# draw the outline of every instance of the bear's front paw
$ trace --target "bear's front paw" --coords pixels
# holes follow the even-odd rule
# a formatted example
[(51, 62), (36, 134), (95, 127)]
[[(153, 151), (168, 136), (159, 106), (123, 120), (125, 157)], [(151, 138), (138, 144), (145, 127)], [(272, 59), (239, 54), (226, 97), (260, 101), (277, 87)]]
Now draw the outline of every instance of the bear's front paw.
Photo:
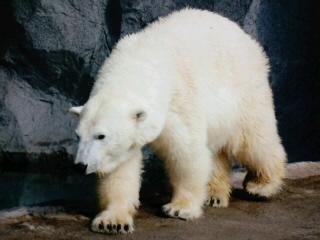
[(231, 190), (231, 188), (229, 184), (225, 184), (217, 182), (217, 179), (214, 179), (209, 185), (208, 193), (208, 197), (205, 203), (205, 205), (218, 208), (226, 207), (229, 205), (229, 201)]
[(207, 201), (206, 200), (205, 205), (213, 207), (221, 208), (223, 207), (227, 207), (229, 203), (229, 198), (227, 197), (221, 196), (223, 197), (216, 196), (212, 196), (210, 197), (209, 197)]
[(164, 205), (162, 208), (164, 213), (168, 216), (185, 220), (189, 220), (197, 218), (201, 216), (202, 212), (202, 210), (200, 206), (193, 206), (193, 204), (186, 204), (182, 202), (174, 202)]
[(111, 234), (117, 234), (121, 233), (123, 234), (132, 233), (134, 229), (133, 224), (133, 217), (128, 213), (122, 213), (122, 214), (107, 210), (105, 210), (96, 216), (94, 220), (92, 222), (91, 227), (92, 231), (97, 232)]

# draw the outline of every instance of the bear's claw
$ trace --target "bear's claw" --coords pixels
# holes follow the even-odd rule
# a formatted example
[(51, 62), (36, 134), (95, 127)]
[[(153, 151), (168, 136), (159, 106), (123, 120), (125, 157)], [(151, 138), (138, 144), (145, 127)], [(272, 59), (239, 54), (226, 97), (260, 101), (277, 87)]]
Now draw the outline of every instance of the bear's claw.
[(205, 203), (205, 205), (213, 207), (221, 208), (222, 207), (227, 207), (228, 205), (228, 200), (224, 200), (216, 197), (210, 197)]
[(98, 226), (98, 230), (93, 224), (92, 229), (93, 231), (102, 233), (113, 234), (123, 234), (130, 233), (133, 231), (133, 227), (131, 225), (127, 224), (108, 224), (106, 225), (102, 223), (104, 222), (100, 222)]
[(112, 234), (123, 234), (132, 233), (134, 229), (132, 222), (132, 218), (131, 216), (121, 217), (120, 216), (116, 217), (112, 217), (112, 215), (107, 211), (105, 211), (101, 213), (93, 220), (91, 227), (92, 231), (101, 233)]

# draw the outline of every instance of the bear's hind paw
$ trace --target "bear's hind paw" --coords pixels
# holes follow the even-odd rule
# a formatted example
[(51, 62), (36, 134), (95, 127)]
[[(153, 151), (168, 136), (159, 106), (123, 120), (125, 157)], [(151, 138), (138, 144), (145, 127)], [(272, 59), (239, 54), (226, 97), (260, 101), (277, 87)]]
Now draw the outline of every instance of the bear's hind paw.
[(249, 193), (263, 198), (268, 198), (270, 197), (279, 191), (281, 187), (281, 183), (280, 181), (276, 182), (264, 183), (258, 183), (253, 181), (249, 181), (244, 184), (244, 186), (245, 190)]

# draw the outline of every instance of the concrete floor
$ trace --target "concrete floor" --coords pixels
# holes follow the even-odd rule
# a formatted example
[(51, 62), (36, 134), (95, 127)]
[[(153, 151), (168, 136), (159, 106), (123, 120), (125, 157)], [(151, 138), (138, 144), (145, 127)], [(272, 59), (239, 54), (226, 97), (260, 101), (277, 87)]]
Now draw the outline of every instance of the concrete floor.
[(13, 218), (6, 218), (0, 219), (0, 239), (21, 239), (25, 240), (34, 239), (113, 239), (128, 239), (151, 240), (164, 239), (185, 240), (192, 239), (200, 240), (204, 239), (237, 240), (298, 240), (305, 239), (316, 240), (320, 239), (320, 171), (319, 174), (307, 177), (302, 174), (300, 179), (286, 179), (286, 185), (281, 193), (269, 201), (258, 201), (251, 198), (240, 189), (235, 189), (229, 208), (222, 209), (206, 208), (204, 216), (198, 220), (186, 221), (164, 218), (158, 214), (158, 208), (144, 206), (139, 212), (135, 222), (135, 233), (124, 236), (111, 236), (94, 233), (89, 230), (90, 220), (88, 216), (81, 215), (76, 212), (70, 213), (61, 212), (42, 214), (25, 215)]

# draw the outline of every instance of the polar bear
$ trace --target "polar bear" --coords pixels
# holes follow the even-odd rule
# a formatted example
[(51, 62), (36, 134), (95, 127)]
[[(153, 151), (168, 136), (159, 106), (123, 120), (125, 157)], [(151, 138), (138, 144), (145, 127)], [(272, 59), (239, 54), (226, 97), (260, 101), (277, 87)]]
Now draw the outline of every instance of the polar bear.
[(83, 106), (70, 108), (72, 112), (80, 116), (80, 120), (76, 132), (80, 138), (76, 162), (86, 164), (88, 173), (97, 172), (100, 180), (98, 191), (102, 210), (92, 222), (92, 230), (107, 233), (127, 233), (133, 231), (133, 217), (139, 204), (140, 177), (142, 166), (142, 157), (141, 148), (148, 143), (165, 163), (173, 189), (171, 202), (163, 206), (164, 212), (170, 217), (184, 219), (194, 219), (201, 216), (203, 204), (207, 204), (216, 207), (224, 207), (228, 206), (231, 189), (230, 183), (231, 159), (236, 159), (249, 169), (243, 187), (252, 194), (268, 197), (278, 192), (281, 187), (286, 159), (286, 155), (277, 132), (272, 93), (268, 81), (269, 61), (259, 44), (247, 34), (235, 23), (222, 16), (205, 10), (183, 9), (158, 20), (139, 32), (125, 37), (118, 42), (110, 56), (101, 67), (87, 103)]

